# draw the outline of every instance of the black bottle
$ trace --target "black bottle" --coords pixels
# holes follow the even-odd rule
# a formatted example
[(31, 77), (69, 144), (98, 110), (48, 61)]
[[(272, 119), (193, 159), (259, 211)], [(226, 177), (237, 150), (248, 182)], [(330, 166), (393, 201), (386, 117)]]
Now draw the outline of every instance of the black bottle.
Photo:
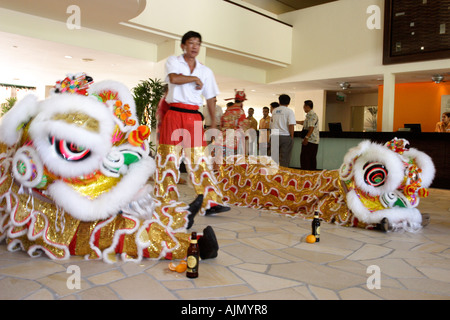
[(197, 235), (196, 232), (192, 232), (191, 237), (190, 246), (188, 247), (187, 254), (187, 265), (186, 276), (189, 278), (197, 278), (199, 274), (198, 275), (199, 259), (199, 247), (197, 239)]
[(312, 236), (313, 234), (316, 238), (316, 242), (319, 242), (320, 240), (320, 221), (319, 214), (317, 211), (314, 213), (314, 217), (312, 223)]

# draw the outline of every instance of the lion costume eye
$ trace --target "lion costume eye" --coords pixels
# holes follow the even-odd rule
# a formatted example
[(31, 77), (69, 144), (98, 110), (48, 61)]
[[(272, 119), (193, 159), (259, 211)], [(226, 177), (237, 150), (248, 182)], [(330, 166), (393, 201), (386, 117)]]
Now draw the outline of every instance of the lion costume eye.
[(85, 159), (90, 156), (90, 150), (85, 148), (86, 147), (79, 146), (74, 143), (63, 140), (56, 139), (55, 137), (50, 137), (50, 142), (54, 148), (56, 153), (62, 158), (68, 161), (80, 161)]
[(383, 186), (387, 178), (388, 172), (386, 168), (382, 163), (376, 162), (368, 162), (364, 165), (363, 169), (364, 173), (364, 179), (365, 183), (369, 185), (374, 187), (378, 187)]

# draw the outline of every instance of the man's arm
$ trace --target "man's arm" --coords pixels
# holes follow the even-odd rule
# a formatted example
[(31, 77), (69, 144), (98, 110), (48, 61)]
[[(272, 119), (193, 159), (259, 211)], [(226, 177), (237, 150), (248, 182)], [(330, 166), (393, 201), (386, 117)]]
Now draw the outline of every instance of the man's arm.
[(203, 85), (202, 81), (197, 77), (195, 76), (186, 76), (181, 74), (171, 73), (167, 76), (169, 76), (169, 79), (170, 83), (175, 84), (181, 85), (184, 84), (194, 82), (196, 83), (196, 89), (198, 90), (202, 89)]
[(294, 129), (295, 125), (291, 124), (293, 125), (289, 125), (289, 132), (292, 139), (294, 138)]
[(208, 109), (211, 121), (211, 125), (210, 123), (211, 128), (215, 129), (217, 127), (215, 115), (216, 104), (216, 100), (215, 97), (214, 97), (207, 100), (206, 101), (207, 105), (207, 109)]

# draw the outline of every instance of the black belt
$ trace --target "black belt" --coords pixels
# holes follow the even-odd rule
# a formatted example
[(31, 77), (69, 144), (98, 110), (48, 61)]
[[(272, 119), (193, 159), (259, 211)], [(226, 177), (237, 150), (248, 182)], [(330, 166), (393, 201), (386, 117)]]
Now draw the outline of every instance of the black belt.
[(171, 110), (179, 112), (195, 114), (199, 114), (201, 117), (203, 122), (204, 118), (204, 117), (202, 113), (197, 110), (193, 110), (180, 108), (171, 106), (169, 109), (170, 110)]

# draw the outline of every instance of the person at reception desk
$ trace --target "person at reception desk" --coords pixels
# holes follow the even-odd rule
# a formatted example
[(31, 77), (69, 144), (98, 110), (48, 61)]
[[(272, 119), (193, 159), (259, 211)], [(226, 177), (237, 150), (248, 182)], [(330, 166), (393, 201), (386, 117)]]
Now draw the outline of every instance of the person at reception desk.
[(300, 158), (301, 170), (316, 170), (317, 164), (317, 156), (319, 141), (318, 116), (313, 110), (313, 102), (310, 100), (305, 100), (303, 108), (306, 114), (305, 120), (297, 121), (297, 124), (303, 125), (303, 128), (308, 130), (308, 131), (302, 142), (302, 146)]
[(436, 126), (435, 132), (450, 132), (450, 112), (444, 112), (442, 115), (442, 121), (437, 123)]
[[(278, 108), (274, 103), (274, 108), (272, 112), (272, 117), (270, 126), (271, 132), (271, 141), (278, 138), (279, 161), (279, 165), (285, 167), (289, 167), (294, 141), (294, 127), (296, 123), (294, 110), (288, 108), (291, 99), (288, 95), (284, 94), (279, 96), (279, 104)], [(274, 159), (274, 149), (271, 154)]]

